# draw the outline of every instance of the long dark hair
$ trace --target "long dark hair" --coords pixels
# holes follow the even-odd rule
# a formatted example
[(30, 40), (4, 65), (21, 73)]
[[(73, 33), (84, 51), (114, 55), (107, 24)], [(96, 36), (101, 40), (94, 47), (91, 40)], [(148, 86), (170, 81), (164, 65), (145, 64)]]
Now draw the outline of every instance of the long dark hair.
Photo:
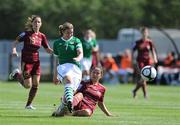
[(38, 15), (32, 15), (32, 16), (27, 18), (27, 20), (25, 24), (25, 31), (33, 31), (32, 24), (32, 23), (36, 18), (40, 18), (40, 19), (42, 18)]

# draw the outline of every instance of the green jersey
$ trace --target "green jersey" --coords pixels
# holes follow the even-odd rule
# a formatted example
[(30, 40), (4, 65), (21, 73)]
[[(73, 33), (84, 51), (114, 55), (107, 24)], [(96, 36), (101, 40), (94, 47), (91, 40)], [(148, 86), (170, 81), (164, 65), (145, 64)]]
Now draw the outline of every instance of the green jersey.
[(54, 41), (53, 48), (54, 54), (58, 56), (59, 62), (59, 64), (70, 63), (76, 64), (80, 69), (80, 62), (78, 62), (72, 59), (78, 56), (77, 54), (77, 50), (78, 48), (82, 48), (82, 44), (80, 40), (80, 39), (77, 38), (73, 36), (73, 37), (66, 41), (61, 38)]
[(85, 58), (91, 58), (92, 56), (92, 50), (95, 46), (96, 48), (97, 43), (95, 39), (93, 39), (89, 41), (84, 40), (84, 38), (82, 39), (81, 40), (83, 48), (83, 54)]

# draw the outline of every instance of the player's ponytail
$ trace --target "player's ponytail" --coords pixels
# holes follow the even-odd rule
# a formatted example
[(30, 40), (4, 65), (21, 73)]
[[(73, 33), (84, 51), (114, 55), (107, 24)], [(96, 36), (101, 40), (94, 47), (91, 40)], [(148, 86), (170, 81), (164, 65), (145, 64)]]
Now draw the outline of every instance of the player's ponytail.
[(67, 22), (66, 21), (63, 25), (59, 25), (59, 35), (62, 36), (63, 36), (63, 32), (68, 29), (73, 29), (73, 25), (71, 23)]
[(63, 34), (63, 25), (59, 25), (59, 35), (62, 36)]

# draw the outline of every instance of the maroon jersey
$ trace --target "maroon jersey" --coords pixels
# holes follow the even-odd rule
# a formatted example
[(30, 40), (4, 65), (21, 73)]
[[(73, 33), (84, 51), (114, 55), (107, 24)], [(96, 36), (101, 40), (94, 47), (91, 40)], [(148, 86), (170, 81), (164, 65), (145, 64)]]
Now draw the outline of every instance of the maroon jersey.
[(104, 86), (99, 83), (97, 84), (92, 84), (92, 82), (91, 81), (87, 81), (85, 82), (81, 82), (81, 86), (82, 85), (78, 91), (79, 92), (83, 93), (83, 99), (81, 103), (81, 107), (79, 107), (80, 109), (84, 108), (88, 108), (91, 109), (92, 113), (96, 107), (97, 102), (103, 102), (104, 96), (106, 89)]
[(21, 57), (23, 62), (28, 62), (30, 63), (39, 61), (39, 54), (38, 50), (42, 45), (44, 48), (48, 48), (49, 46), (45, 35), (42, 33), (41, 32), (37, 33), (30, 31), (27, 31), (23, 32), (15, 39), (20, 42), (24, 42), (24, 45), (22, 51), (22, 55)]
[(151, 40), (147, 39), (149, 40), (145, 40), (141, 39), (135, 42), (135, 46), (133, 47), (133, 51), (137, 50), (138, 52), (137, 61), (142, 61), (149, 62), (150, 58), (150, 54), (149, 53), (151, 49), (151, 52), (153, 47), (154, 49), (154, 46)]

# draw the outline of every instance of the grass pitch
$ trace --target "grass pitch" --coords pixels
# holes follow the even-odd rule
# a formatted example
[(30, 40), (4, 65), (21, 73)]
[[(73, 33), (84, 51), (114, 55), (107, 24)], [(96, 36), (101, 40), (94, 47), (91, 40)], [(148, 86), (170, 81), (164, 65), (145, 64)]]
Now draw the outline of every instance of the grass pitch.
[[(97, 107), (92, 117), (74, 117), (70, 116), (62, 117), (57, 118), (51, 117), (51, 114), (59, 104), (59, 99), (63, 92), (63, 86), (61, 85), (56, 86), (51, 83), (41, 83), (38, 93), (33, 103), (33, 105), (38, 109), (34, 110), (25, 110), (24, 108), (29, 90), (24, 89), (15, 82), (0, 82), (0, 125), (180, 125), (180, 86), (148, 86), (148, 99), (144, 99), (141, 90), (138, 93), (138, 97), (135, 99), (132, 98), (131, 90), (135, 87), (131, 84), (127, 85), (104, 85), (107, 87), (107, 91), (105, 95), (105, 103), (107, 107), (112, 113), (115, 116), (111, 117), (108, 117)], [(56, 106), (53, 105), (56, 104)]]

